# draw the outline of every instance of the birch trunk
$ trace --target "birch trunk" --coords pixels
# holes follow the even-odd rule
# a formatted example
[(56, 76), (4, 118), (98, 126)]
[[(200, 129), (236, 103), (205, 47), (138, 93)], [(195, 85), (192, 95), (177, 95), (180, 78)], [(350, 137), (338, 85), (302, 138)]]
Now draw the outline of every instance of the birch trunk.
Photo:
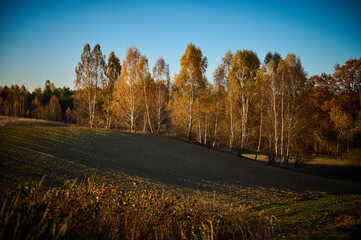
[(283, 85), (284, 81), (282, 76), (281, 87), (280, 85), (281, 89), (281, 131), (280, 148), (280, 161), (282, 164), (283, 158), (283, 150), (284, 132), (284, 90)]
[(161, 132), (160, 131), (161, 125), (161, 113), (162, 109), (160, 108), (162, 108), (161, 99), (161, 92), (159, 84), (158, 86), (158, 91), (157, 112), (157, 133)]
[(219, 107), (220, 101), (219, 96), (218, 94), (217, 99), (216, 115), (215, 122), (214, 138), (212, 145), (214, 147), (215, 147), (217, 139), (218, 122), (219, 111)]
[[(131, 109), (130, 116), (130, 130), (134, 130), (135, 113), (135, 100), (134, 96), (133, 89), (131, 89), (131, 107), (130, 111)], [(133, 86), (130, 87), (133, 88)]]
[(89, 116), (89, 124), (91, 129), (93, 126), (92, 117), (92, 113), (91, 100), (92, 102), (91, 95), (91, 86), (89, 86), (88, 93), (88, 100)]
[(259, 134), (258, 143), (257, 150), (255, 158), (256, 161), (257, 159), (257, 157), (260, 150), (262, 137), (262, 123), (263, 113), (262, 108), (261, 106), (260, 113), (260, 119), (259, 130)]
[(201, 143), (202, 143), (202, 136), (201, 133), (202, 135), (201, 130), (201, 120), (202, 119), (198, 118), (198, 142)]
[(230, 139), (229, 146), (231, 152), (233, 148), (234, 135), (233, 124), (233, 107), (231, 98), (231, 96), (229, 100), (230, 106)]
[(143, 85), (144, 95), (145, 99), (146, 111), (148, 122), (148, 123), (151, 133), (153, 133), (153, 130), (150, 118), (149, 109), (149, 107), (147, 95), (146, 86), (145, 80), (144, 78)]
[(275, 79), (273, 79), (272, 94), (273, 111), (274, 115), (274, 132), (275, 150), (275, 154), (276, 160), (278, 163), (278, 147), (277, 124), (277, 117), (276, 100), (276, 92)]
[(201, 145), (202, 141), (202, 137), (201, 124), (201, 113), (200, 100), (198, 103), (198, 141)]
[(208, 116), (206, 116), (205, 123), (204, 139), (204, 145), (207, 145), (207, 138), (208, 124)]
[(191, 133), (193, 122), (193, 109), (194, 97), (193, 84), (192, 87), (190, 97), (189, 114), (189, 121), (188, 125), (187, 138), (189, 139), (191, 137)]

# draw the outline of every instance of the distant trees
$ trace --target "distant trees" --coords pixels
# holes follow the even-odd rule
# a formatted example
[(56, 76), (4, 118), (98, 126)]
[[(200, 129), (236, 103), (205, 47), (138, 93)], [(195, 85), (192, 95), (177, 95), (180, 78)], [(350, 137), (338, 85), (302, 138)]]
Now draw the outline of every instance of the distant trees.
[[(67, 107), (72, 114), (74, 110), (73, 101), (73, 91), (65, 87), (56, 89), (54, 84), (48, 80), (46, 80), (44, 88), (36, 88), (31, 94), (24, 86), (12, 85), (10, 88), (6, 86), (2, 87), (0, 85), (0, 114), (15, 117), (24, 117), (41, 119), (57, 121), (61, 121), (65, 120), (65, 110)], [(69, 118), (69, 122), (74, 122), (74, 117)]]
[(0, 87), (1, 94), (0, 95), (0, 110), (1, 114), (16, 117), (26, 117), (28, 113), (27, 112), (31, 103), (31, 98), (30, 94), (27, 89), (23, 86), (19, 87), (18, 85), (12, 85), (10, 88), (6, 86), (2, 87)]
[(42, 116), (43, 119), (55, 121), (61, 121), (63, 120), (63, 116), (60, 104), (58, 99), (54, 94), (49, 101), (49, 104), (44, 108)]

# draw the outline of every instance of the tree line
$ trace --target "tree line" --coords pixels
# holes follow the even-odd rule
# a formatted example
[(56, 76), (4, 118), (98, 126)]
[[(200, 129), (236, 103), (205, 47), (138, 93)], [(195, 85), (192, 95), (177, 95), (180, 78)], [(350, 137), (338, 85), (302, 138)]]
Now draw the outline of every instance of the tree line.
[(74, 91), (68, 87), (56, 88), (54, 84), (46, 79), (44, 88), (35, 88), (32, 94), (23, 84), (20, 88), (18, 85), (13, 85), (9, 87), (5, 85), (4, 87), (0, 86), (0, 115), (15, 117), (29, 118), (68, 122), (71, 123), (75, 123), (75, 114), (73, 100)]
[(113, 51), (109, 54), (108, 59), (103, 55), (100, 45), (96, 44), (92, 50), (88, 43), (84, 46), (79, 63), (76, 67), (75, 90), (55, 88), (50, 81), (46, 82), (44, 90), (36, 89), (30, 94), (23, 85), (20, 89), (16, 86), (1, 88), (0, 103), (0, 113), (4, 115), (38, 118), (71, 122), (90, 127), (125, 129), (133, 131), (141, 131), (176, 134), (208, 146), (221, 147), (243, 151), (265, 152), (274, 154), (274, 161), (280, 164), (287, 164), (290, 156), (301, 155), (306, 153), (325, 154), (337, 157), (361, 148), (361, 59), (349, 59), (343, 66), (336, 64), (333, 74), (314, 75), (308, 78), (299, 57), (291, 53), (283, 57), (276, 52), (267, 54), (264, 60), (260, 60), (255, 52), (248, 50), (227, 51), (214, 71), (212, 84), (206, 77), (207, 61), (200, 48), (190, 42), (180, 60), (180, 71), (174, 75), (172, 83), (169, 73), (169, 65), (160, 57), (153, 68), (149, 66), (147, 57), (134, 46), (129, 47), (122, 63)]

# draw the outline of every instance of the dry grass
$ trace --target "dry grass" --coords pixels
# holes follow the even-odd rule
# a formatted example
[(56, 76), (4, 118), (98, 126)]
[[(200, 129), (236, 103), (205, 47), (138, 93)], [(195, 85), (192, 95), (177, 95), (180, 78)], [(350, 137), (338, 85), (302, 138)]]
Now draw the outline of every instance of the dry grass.
[[(345, 157), (340, 158), (320, 157), (315, 157), (306, 161), (307, 166), (308, 165), (325, 165), (350, 166), (357, 166), (361, 164), (361, 150), (359, 149), (354, 149), (350, 154), (345, 156)], [(257, 156), (257, 161), (268, 163), (269, 157), (268, 159), (268, 155), (261, 154)], [(248, 154), (244, 154), (241, 156), (254, 160), (256, 155), (254, 154), (249, 153)], [(294, 164), (295, 166), (295, 159), (290, 157), (289, 161), (289, 165), (293, 166)]]
[(5, 116), (0, 116), (0, 126), (69, 126), (69, 124), (60, 122), (50, 121), (39, 119), (21, 118)]
[[(7, 239), (120, 239), (269, 239), (273, 237), (273, 218), (263, 214), (258, 214), (254, 211), (242, 205), (238, 206), (232, 205), (210, 207), (222, 203), (210, 202), (204, 198), (192, 199), (171, 195), (164, 191), (160, 194), (150, 190), (134, 185), (133, 191), (125, 191), (120, 187), (109, 185), (97, 185), (90, 179), (77, 185), (75, 181), (68, 181), (65, 185), (45, 192), (41, 190), (41, 184), (33, 185), (23, 185), (15, 191), (8, 191), (0, 197), (2, 204), (0, 215), (0, 239)], [(215, 212), (210, 210), (216, 208), (228, 209), (223, 212)]]

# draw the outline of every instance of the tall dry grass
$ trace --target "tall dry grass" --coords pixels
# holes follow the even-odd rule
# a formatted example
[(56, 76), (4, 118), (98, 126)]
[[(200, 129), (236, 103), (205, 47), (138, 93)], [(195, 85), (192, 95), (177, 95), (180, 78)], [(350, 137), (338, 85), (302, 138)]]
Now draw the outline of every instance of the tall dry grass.
[[(42, 192), (41, 184), (22, 185), (17, 190), (9, 190), (0, 196), (1, 209), (0, 214), (0, 239), (270, 239), (273, 235), (273, 218), (258, 214), (242, 205), (213, 206), (222, 203), (212, 202), (208, 199), (200, 197), (196, 199), (171, 195), (164, 191), (160, 193), (142, 188), (135, 185), (131, 191), (124, 191), (120, 186), (104, 185), (97, 185), (90, 179), (86, 182), (77, 183), (73, 180), (67, 181), (62, 187)], [(213, 209), (223, 209), (221, 212)]]

